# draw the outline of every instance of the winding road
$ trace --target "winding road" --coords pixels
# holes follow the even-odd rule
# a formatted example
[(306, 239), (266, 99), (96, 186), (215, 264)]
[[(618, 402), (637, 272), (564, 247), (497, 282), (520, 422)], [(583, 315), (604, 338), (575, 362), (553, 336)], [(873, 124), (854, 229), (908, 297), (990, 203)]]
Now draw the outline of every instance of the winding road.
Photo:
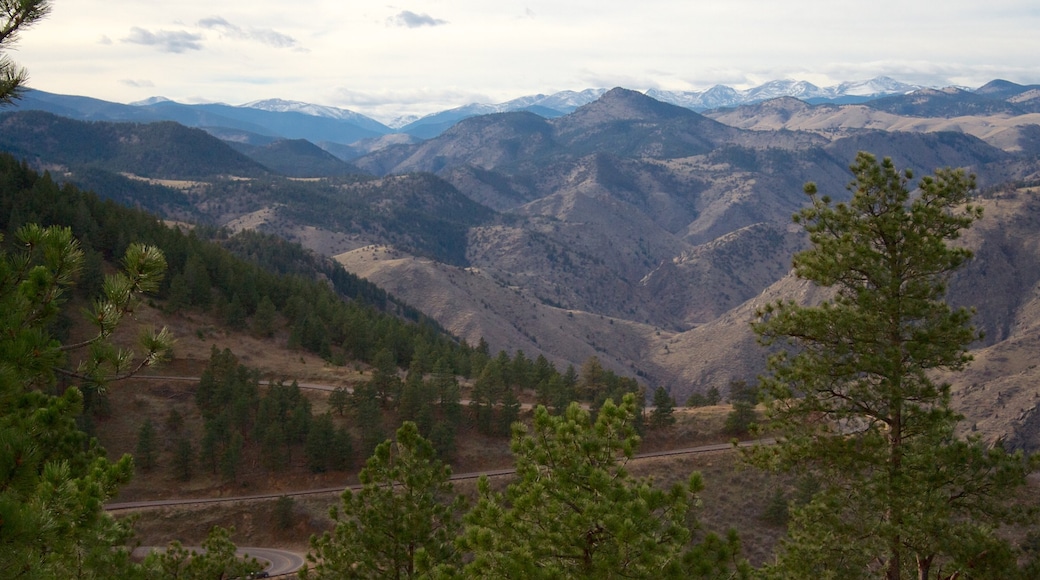
[[(357, 490), (361, 488), (360, 484), (355, 485), (319, 488), (285, 492), (223, 497), (172, 499), (107, 503), (105, 507), (106, 511), (113, 512), (132, 510), (144, 510), (175, 506), (274, 500), (285, 496), (296, 497), (326, 494), (340, 494), (346, 489)], [(290, 551), (256, 547), (242, 547), (239, 552), (269, 563), (265, 571), (271, 576), (290, 574), (302, 568), (306, 562), (304, 556)], [(734, 448), (733, 443), (719, 443), (671, 450), (643, 453), (633, 456), (634, 460), (681, 455), (698, 454), (730, 450)], [(505, 469), (453, 474), (450, 481), (460, 481), (476, 479), (482, 476), (497, 477), (513, 475), (516, 469)], [(135, 377), (136, 379), (199, 382), (199, 377), (185, 377), (148, 375)], [(309, 383), (297, 383), (299, 388), (334, 392), (337, 386)], [(737, 447), (774, 444), (776, 440), (769, 438), (738, 442)], [(271, 385), (268, 380), (260, 383)]]
[[(236, 551), (237, 555), (242, 558), (252, 557), (265, 565), (263, 571), (267, 573), (269, 577), (273, 577), (295, 573), (306, 565), (306, 561), (303, 555), (290, 551), (258, 547), (239, 547)], [(163, 551), (166, 547), (140, 546), (133, 551), (133, 556), (142, 558), (152, 551)], [(204, 553), (205, 549), (198, 547), (185, 547), (189, 552)]]

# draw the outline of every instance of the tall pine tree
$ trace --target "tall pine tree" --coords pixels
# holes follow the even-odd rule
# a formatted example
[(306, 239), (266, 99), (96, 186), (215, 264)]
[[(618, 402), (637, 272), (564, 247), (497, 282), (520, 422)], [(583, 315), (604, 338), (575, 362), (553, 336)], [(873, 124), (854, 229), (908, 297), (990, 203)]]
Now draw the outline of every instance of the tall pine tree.
[(784, 435), (775, 447), (759, 449), (750, 456), (760, 464), (815, 474), (824, 487), (809, 504), (792, 512), (790, 535), (771, 571), (782, 577), (921, 577), (1012, 577), (1015, 565), (1008, 546), (991, 531), (1011, 515), (1005, 502), (1012, 488), (1023, 483), (1027, 465), (1020, 458), (954, 435), (960, 417), (950, 406), (950, 385), (934, 380), (933, 370), (961, 370), (970, 360), (965, 348), (979, 336), (970, 323), (971, 311), (949, 307), (944, 300), (947, 277), (972, 256), (968, 249), (950, 244), (982, 214), (969, 200), (975, 182), (961, 170), (945, 169), (921, 180), (912, 194), (909, 171), (900, 174), (888, 158), (879, 163), (874, 156), (860, 152), (853, 166), (852, 200), (836, 204), (807, 184), (811, 205), (794, 218), (808, 230), (812, 247), (793, 258), (796, 275), (832, 290), (831, 298), (812, 308), (785, 301), (764, 307), (754, 328), (763, 343), (779, 347), (769, 360), (770, 375), (763, 381), (770, 427)]

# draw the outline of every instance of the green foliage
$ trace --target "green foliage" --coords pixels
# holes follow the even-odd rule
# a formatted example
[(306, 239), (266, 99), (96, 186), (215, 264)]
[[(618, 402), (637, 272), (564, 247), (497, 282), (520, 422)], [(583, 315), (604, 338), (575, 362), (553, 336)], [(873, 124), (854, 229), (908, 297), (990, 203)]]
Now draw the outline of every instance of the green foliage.
[(460, 566), (460, 554), (453, 544), (458, 528), (456, 514), (464, 507), (462, 496), (453, 497), (450, 468), (439, 461), (431, 444), (421, 436), (415, 423), (405, 422), (397, 432), (396, 441), (387, 441), (379, 445), (360, 474), (362, 489), (356, 493), (348, 489), (342, 496), (342, 506), (330, 511), (335, 524), (333, 531), (311, 538), (311, 550), (306, 557), (313, 565), (301, 574), (304, 579), (377, 578), (431, 578), (435, 569), (442, 566), (449, 570)]
[(787, 497), (782, 488), (777, 487), (771, 495), (762, 515), (762, 519), (767, 523), (774, 526), (785, 526), (790, 516), (789, 511), (789, 503)]
[[(587, 401), (596, 409), (608, 399), (621, 400), (627, 393), (640, 393), (642, 389), (635, 379), (618, 375), (612, 371), (604, 368), (597, 356), (591, 356), (583, 364), (575, 386), (579, 401)], [(643, 398), (638, 396), (637, 401), (642, 406)], [(565, 376), (565, 383), (569, 380)]]
[(336, 411), (341, 416), (343, 416), (350, 403), (350, 392), (341, 387), (336, 387), (330, 395), (329, 398), (328, 403), (331, 409)]
[(101, 447), (76, 426), (83, 410), (84, 392), (98, 392), (107, 384), (159, 359), (168, 344), (166, 333), (146, 335), (144, 360), (136, 363), (132, 352), (115, 349), (107, 341), (141, 292), (153, 289), (162, 273), (162, 256), (149, 247), (131, 246), (124, 261), (127, 271), (106, 278), (104, 292), (88, 314), (97, 334), (77, 344), (62, 344), (48, 332), (61, 313), (84, 254), (69, 229), (28, 224), (17, 232), (19, 252), (0, 251), (0, 568), (13, 577), (29, 578), (86, 577), (112, 577), (129, 568), (128, 552), (123, 546), (130, 536), (128, 525), (112, 520), (101, 507), (132, 474), (133, 462), (128, 455), (113, 463), (107, 460)]
[[(722, 401), (721, 393), (717, 386), (712, 385), (705, 393), (695, 392), (690, 395), (685, 404), (688, 407), (716, 406)], [(750, 402), (757, 403), (757, 393), (750, 391), (746, 388), (746, 383), (742, 381), (734, 381), (730, 383), (730, 396), (732, 400), (746, 399), (748, 394), (752, 395)], [(734, 385), (738, 385), (735, 389)]]
[(304, 454), (309, 469), (313, 472), (324, 472), (332, 469), (341, 470), (350, 465), (353, 454), (353, 448), (350, 436), (344, 429), (336, 429), (334, 425), (330, 414), (326, 413), (313, 420), (307, 435), (304, 450)]
[(142, 565), (149, 578), (165, 578), (181, 580), (204, 580), (248, 577), (264, 568), (255, 558), (246, 557), (241, 558), (236, 555), (237, 548), (230, 538), (235, 529), (216, 526), (211, 529), (203, 543), (201, 551), (186, 548), (176, 541), (172, 542), (165, 550), (152, 552), (146, 558)]
[(658, 429), (666, 427), (674, 424), (676, 420), (674, 414), (675, 400), (664, 387), (658, 387), (654, 393), (653, 401), (654, 409), (651, 414), (650, 425), (653, 428)]
[(22, 88), (28, 77), (28, 72), (10, 60), (5, 53), (16, 42), (19, 32), (31, 26), (46, 16), (50, 10), (50, 0), (4, 0), (2, 13), (0, 13), (0, 105), (9, 104), (20, 95)]
[(834, 290), (831, 299), (813, 308), (785, 302), (764, 307), (754, 328), (764, 344), (782, 346), (769, 360), (770, 375), (763, 380), (770, 428), (784, 434), (778, 445), (748, 454), (757, 464), (815, 475), (822, 487), (809, 503), (792, 510), (789, 537), (770, 573), (785, 577), (975, 577), (1014, 577), (1017, 572), (1008, 546), (992, 530), (1016, 516), (1008, 503), (1012, 491), (1023, 483), (1030, 466), (1022, 457), (954, 436), (959, 417), (950, 407), (949, 384), (934, 382), (932, 370), (960, 370), (970, 361), (965, 347), (977, 338), (967, 309), (952, 309), (943, 301), (947, 277), (972, 255), (966, 248), (949, 245), (982, 214), (968, 199), (974, 181), (961, 170), (941, 170), (921, 180), (913, 196), (908, 188), (909, 172), (901, 175), (888, 158), (879, 163), (873, 156), (860, 152), (853, 167), (852, 200), (834, 205), (811, 184), (806, 186), (812, 205), (794, 217), (809, 231), (812, 247), (794, 257), (796, 275)]
[(706, 395), (707, 404), (710, 406), (718, 405), (721, 400), (721, 395), (718, 388), (715, 386), (711, 386), (707, 392)]
[(703, 407), (708, 405), (707, 398), (703, 393), (693, 392), (687, 399), (684, 406), (694, 408), (699, 407)]
[(751, 430), (757, 418), (754, 405), (744, 400), (737, 400), (732, 405), (732, 411), (728, 413), (724, 425), (723, 430), (726, 434), (734, 436), (740, 436), (747, 435)]
[(735, 380), (730, 382), (729, 387), (729, 401), (732, 405), (738, 402), (745, 402), (755, 406), (759, 401), (759, 395), (758, 390), (755, 386), (749, 385), (745, 380)]
[(146, 472), (151, 471), (156, 465), (157, 458), (156, 437), (154, 426), (149, 418), (143, 423), (138, 431), (137, 444), (135, 450), (134, 458), (137, 465)]
[[(124, 255), (133, 240), (160, 249), (168, 263), (168, 277), (158, 286), (158, 297), (167, 299), (164, 306), (169, 312), (185, 308), (209, 309), (220, 304), (219, 314), (233, 324), (245, 324), (260, 335), (288, 328), (295, 331), (297, 345), (332, 359), (344, 360), (347, 356), (369, 363), (383, 347), (392, 350), (396, 363), (407, 367), (418, 343), (433, 361), (443, 357), (457, 374), (468, 375), (473, 349), (455, 340), (430, 319), (370, 283), (346, 272), (340, 265), (274, 236), (248, 231), (235, 234), (199, 225), (186, 234), (163, 224), (155, 216), (121, 206), (70, 186), (59, 186), (46, 174), (40, 176), (6, 153), (0, 156), (0, 229), (10, 232), (26, 223), (69, 226), (88, 253), (88, 267), (98, 254), (111, 262)], [(98, 287), (98, 269), (91, 266), (88, 287)], [(96, 296), (80, 292), (90, 300)]]
[(274, 527), (279, 530), (287, 530), (293, 527), (294, 521), (294, 514), (295, 500), (290, 496), (281, 496), (275, 502), (273, 513), (273, 519)]
[(98, 168), (114, 173), (128, 173), (156, 178), (192, 180), (227, 175), (258, 177), (267, 173), (266, 169), (203, 130), (189, 127), (168, 120), (146, 124), (122, 122), (85, 122), (62, 117), (44, 111), (17, 111), (0, 116), (0, 142), (6, 150), (22, 151), (29, 155), (71, 167), (75, 171), (78, 167)]
[(180, 481), (185, 482), (190, 481), (194, 474), (195, 452), (190, 440), (185, 437), (178, 439), (175, 447), (173, 461), (173, 470), (176, 478)]
[(465, 569), (466, 577), (576, 578), (650, 577), (660, 575), (672, 577), (729, 577), (733, 574), (739, 541), (723, 541), (710, 533), (703, 543), (690, 546), (689, 511), (702, 484), (697, 473), (686, 484), (663, 490), (629, 475), (625, 463), (634, 455), (639, 442), (634, 425), (637, 408), (634, 395), (628, 394), (619, 407), (607, 400), (592, 424), (588, 413), (575, 403), (561, 416), (551, 416), (544, 407), (538, 407), (530, 433), (524, 424), (515, 424), (512, 447), (516, 463), (516, 479), (503, 494), (493, 492), (486, 477), (479, 482), (480, 501), (465, 517), (466, 528), (459, 544), (473, 554)]

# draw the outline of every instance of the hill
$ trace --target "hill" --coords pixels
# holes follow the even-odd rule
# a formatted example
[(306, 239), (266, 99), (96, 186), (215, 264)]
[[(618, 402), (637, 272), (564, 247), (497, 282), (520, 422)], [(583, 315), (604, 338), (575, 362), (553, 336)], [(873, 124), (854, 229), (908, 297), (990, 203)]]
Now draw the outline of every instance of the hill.
[[(679, 398), (714, 387), (725, 390), (733, 379), (752, 380), (765, 359), (745, 328), (756, 305), (771, 297), (811, 295), (787, 277), (791, 257), (805, 242), (789, 217), (803, 205), (802, 185), (809, 180), (840, 201), (850, 178), (846, 166), (858, 150), (874, 151), (923, 176), (940, 166), (964, 167), (976, 174), (987, 203), (1011, 207), (1011, 192), (1040, 181), (1040, 140), (1027, 112), (986, 133), (982, 128), (999, 116), (910, 118), (860, 105), (816, 105), (785, 99), (707, 116), (617, 88), (563, 116), (547, 119), (523, 111), (471, 117), (426, 142), (383, 145), (353, 162), (376, 175), (297, 180), (274, 176), (199, 180), (186, 195), (199, 220), (239, 230), (254, 229), (292, 239), (391, 290), (472, 345), (484, 338), (492, 349), (544, 356), (558, 365), (579, 366), (593, 354), (614, 371), (640, 377), (648, 386), (664, 386)], [(996, 241), (1003, 230), (1017, 231), (1008, 220), (1030, 219), (1024, 202), (976, 241), (983, 269), (972, 269), (950, 289), (957, 303), (979, 305), (979, 325), (987, 329), (987, 349), (1014, 338), (1009, 321), (1028, 316), (1030, 286), (1020, 275), (1005, 299), (966, 290), (988, 287), (987, 280), (1009, 244)], [(1020, 239), (1032, 239), (1024, 228)]]
[(147, 124), (113, 123), (89, 123), (73, 120), (42, 112), (31, 111), (0, 114), (0, 148), (19, 155), (65, 165), (88, 165), (116, 172), (130, 172), (149, 177), (176, 179), (192, 179), (224, 175), (257, 176), (266, 173), (265, 169), (203, 131), (170, 122)]

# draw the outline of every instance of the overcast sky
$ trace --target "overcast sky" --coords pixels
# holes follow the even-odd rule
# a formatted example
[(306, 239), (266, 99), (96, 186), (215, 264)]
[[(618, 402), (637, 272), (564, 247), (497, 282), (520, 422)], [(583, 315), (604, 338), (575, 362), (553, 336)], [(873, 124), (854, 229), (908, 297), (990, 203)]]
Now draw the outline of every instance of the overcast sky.
[(1040, 82), (1040, 1), (1034, 0), (786, 0), (403, 0), (403, 4), (351, 0), (52, 0), (52, 14), (23, 33), (11, 57), (29, 70), (32, 88), (127, 103), (159, 95), (182, 102), (216, 101), (237, 104), (274, 97), (347, 108), (383, 119), (402, 113), (425, 113), (474, 102), (501, 102), (525, 95), (618, 86), (634, 89), (701, 90), (720, 83), (744, 89), (772, 79), (806, 80), (821, 86), (885, 75), (907, 82), (938, 86), (953, 84), (976, 87), (997, 77), (1024, 84)]

